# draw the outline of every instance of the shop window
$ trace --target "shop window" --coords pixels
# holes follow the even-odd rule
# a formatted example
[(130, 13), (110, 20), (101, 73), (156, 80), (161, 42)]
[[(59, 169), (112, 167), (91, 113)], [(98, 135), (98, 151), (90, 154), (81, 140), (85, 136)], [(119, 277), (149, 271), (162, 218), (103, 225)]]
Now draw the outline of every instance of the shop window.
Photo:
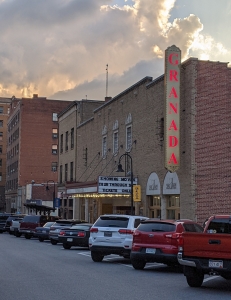
[(161, 200), (159, 196), (148, 196), (149, 198), (149, 217), (152, 218), (161, 218)]
[(167, 218), (170, 219), (180, 219), (180, 198), (181, 197), (172, 195), (172, 196), (169, 197), (167, 201)]

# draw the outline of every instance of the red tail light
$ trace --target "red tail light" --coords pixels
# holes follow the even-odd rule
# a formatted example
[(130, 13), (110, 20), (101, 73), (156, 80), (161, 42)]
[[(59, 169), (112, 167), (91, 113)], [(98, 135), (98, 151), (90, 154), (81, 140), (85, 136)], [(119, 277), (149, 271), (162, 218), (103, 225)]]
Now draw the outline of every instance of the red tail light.
[(118, 232), (121, 234), (133, 234), (133, 230), (125, 229), (120, 229)]
[(65, 231), (61, 231), (60, 230), (59, 235), (65, 235)]
[(98, 232), (98, 228), (92, 228), (91, 227), (90, 232), (95, 233), (93, 232), (97, 233)]
[(80, 237), (84, 237), (85, 236), (85, 232), (78, 232), (77, 236)]
[(177, 239), (181, 236), (180, 235), (179, 233), (175, 233), (171, 234), (166, 234), (165, 237), (168, 238)]

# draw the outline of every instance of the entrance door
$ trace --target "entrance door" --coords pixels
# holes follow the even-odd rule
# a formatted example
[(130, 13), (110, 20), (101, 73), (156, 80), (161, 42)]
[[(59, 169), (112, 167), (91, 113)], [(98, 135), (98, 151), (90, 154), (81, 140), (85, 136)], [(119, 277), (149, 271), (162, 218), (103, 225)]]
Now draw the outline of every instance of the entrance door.
[(112, 204), (102, 204), (102, 214), (112, 214), (113, 212), (113, 208)]

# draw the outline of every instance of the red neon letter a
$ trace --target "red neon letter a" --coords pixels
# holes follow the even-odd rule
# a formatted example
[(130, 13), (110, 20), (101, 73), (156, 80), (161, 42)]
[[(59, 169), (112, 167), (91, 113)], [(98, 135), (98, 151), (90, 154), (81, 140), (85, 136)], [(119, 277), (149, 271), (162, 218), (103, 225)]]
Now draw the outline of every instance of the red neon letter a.
[(168, 160), (168, 164), (172, 164), (170, 163), (177, 164), (178, 163), (174, 153), (172, 153), (172, 154), (169, 161)]

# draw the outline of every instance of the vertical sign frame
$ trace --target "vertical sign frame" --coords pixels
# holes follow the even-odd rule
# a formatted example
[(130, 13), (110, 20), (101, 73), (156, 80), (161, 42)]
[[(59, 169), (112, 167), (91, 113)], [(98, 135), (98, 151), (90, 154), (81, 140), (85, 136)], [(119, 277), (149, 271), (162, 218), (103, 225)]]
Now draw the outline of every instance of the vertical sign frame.
[(175, 172), (180, 166), (180, 76), (181, 54), (181, 50), (174, 45), (173, 45), (165, 50), (165, 81), (164, 79), (165, 87), (165, 168), (171, 172)]

